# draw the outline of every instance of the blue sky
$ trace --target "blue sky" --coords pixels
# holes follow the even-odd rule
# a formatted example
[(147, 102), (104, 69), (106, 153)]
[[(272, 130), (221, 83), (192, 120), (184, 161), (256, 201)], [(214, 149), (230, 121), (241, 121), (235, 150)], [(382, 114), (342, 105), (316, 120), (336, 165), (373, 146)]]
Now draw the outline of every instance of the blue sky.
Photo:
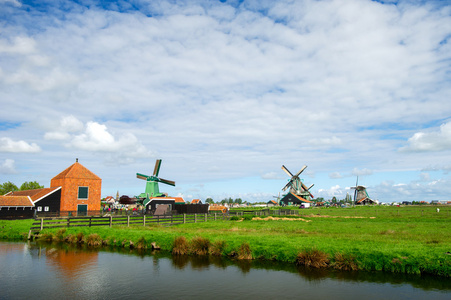
[(280, 168), (283, 164), (293, 173), (308, 165), (302, 176), (315, 197), (343, 199), (357, 180), (367, 186), (370, 196), (384, 202), (411, 200), (449, 200), (451, 196), (451, 6), (447, 1), (380, 1), (352, 0), (300, 1), (35, 1), (0, 0), (0, 177), (0, 182), (12, 181), (16, 184), (35, 180), (48, 187), (51, 178), (79, 159), (81, 163), (102, 178), (102, 195), (137, 195), (144, 190), (144, 182), (136, 178), (136, 173), (151, 173), (156, 159), (162, 158), (161, 177), (176, 181), (176, 187), (160, 185), (160, 190), (189, 199), (211, 197), (216, 201), (230, 197), (252, 202), (270, 200), (281, 191), (289, 178)]

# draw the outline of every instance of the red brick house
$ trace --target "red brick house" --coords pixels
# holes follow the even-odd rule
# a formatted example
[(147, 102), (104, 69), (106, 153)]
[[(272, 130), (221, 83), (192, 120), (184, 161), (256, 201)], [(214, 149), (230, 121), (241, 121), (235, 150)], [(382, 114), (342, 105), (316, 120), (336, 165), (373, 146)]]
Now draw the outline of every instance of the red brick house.
[(28, 218), (41, 213), (49, 213), (58, 214), (62, 216), (75, 215), (86, 215), (89, 211), (91, 215), (95, 212), (100, 212), (101, 202), (101, 179), (96, 175), (79, 163), (77, 158), (76, 162), (56, 176), (51, 179), (50, 188), (37, 189), (11, 192), (3, 196), (0, 196), (0, 218)]
[(61, 192), (60, 211), (62, 212), (77, 211), (77, 213), (83, 213), (89, 211), (100, 211), (101, 197), (101, 178), (96, 175), (79, 163), (77, 158), (76, 162), (53, 178), (51, 180), (50, 187), (56, 187), (61, 186)]

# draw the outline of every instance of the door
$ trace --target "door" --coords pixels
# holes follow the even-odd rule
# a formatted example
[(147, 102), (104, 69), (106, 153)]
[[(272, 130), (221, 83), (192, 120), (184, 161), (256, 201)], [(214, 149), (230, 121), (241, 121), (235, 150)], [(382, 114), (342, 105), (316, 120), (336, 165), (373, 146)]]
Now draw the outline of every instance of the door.
[(79, 204), (77, 207), (77, 216), (87, 216), (88, 206), (88, 205), (83, 204)]

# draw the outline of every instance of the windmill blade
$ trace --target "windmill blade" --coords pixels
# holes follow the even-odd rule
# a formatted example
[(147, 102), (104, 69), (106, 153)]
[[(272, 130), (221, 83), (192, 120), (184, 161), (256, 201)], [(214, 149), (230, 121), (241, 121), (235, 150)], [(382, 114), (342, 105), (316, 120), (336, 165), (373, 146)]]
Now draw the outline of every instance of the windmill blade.
[(153, 171), (153, 176), (158, 176), (159, 171), (160, 169), (161, 163), (161, 159), (157, 159), (155, 164), (154, 173)]
[(291, 179), (285, 186), (285, 187), (281, 189), (284, 191), (289, 187), (290, 187), (292, 183)]
[(160, 182), (173, 186), (175, 186), (175, 181), (172, 181), (164, 179), (159, 178), (159, 182)]
[(307, 189), (308, 190), (310, 190), (314, 185), (315, 184), (311, 184)]
[(304, 165), (302, 169), (294, 176), (298, 177), (307, 167), (307, 165)]
[(291, 177), (289, 178), (293, 177), (293, 175), (283, 164), (282, 166), (282, 170), (283, 170)]
[(145, 175), (139, 173), (135, 174), (137, 175), (137, 178), (145, 180), (147, 180), (149, 177)]
[(310, 188), (314, 185), (313, 184), (308, 188), (306, 187), (302, 181), (301, 182), (301, 186), (305, 192), (306, 190), (312, 198), (314, 198), (312, 194), (310, 193), (309, 188)]

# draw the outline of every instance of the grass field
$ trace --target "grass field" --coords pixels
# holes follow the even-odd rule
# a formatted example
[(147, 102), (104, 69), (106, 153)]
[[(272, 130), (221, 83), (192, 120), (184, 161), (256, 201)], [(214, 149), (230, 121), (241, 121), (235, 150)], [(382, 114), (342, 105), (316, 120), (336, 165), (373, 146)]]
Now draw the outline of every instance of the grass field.
[[(268, 219), (263, 216), (258, 219), (246, 216), (237, 220), (178, 225), (171, 227), (152, 226), (73, 228), (61, 231), (56, 230), (45, 230), (43, 237), (74, 242), (81, 241), (85, 242), (97, 240), (97, 244), (104, 244), (125, 247), (150, 247), (150, 243), (155, 242), (162, 250), (173, 251), (183, 249), (188, 254), (201, 253), (200, 248), (211, 253), (235, 257), (284, 261), (307, 265), (313, 267), (331, 267), (342, 269), (380, 270), (392, 272), (415, 273), (424, 273), (451, 277), (451, 207), (440, 206), (440, 213), (432, 206), (382, 207), (373, 207), (304, 209), (299, 211), (300, 216), (274, 218)], [(4, 239), (21, 239), (25, 237), (31, 224), (30, 220), (20, 221), (0, 221), (1, 228), (0, 237)]]

